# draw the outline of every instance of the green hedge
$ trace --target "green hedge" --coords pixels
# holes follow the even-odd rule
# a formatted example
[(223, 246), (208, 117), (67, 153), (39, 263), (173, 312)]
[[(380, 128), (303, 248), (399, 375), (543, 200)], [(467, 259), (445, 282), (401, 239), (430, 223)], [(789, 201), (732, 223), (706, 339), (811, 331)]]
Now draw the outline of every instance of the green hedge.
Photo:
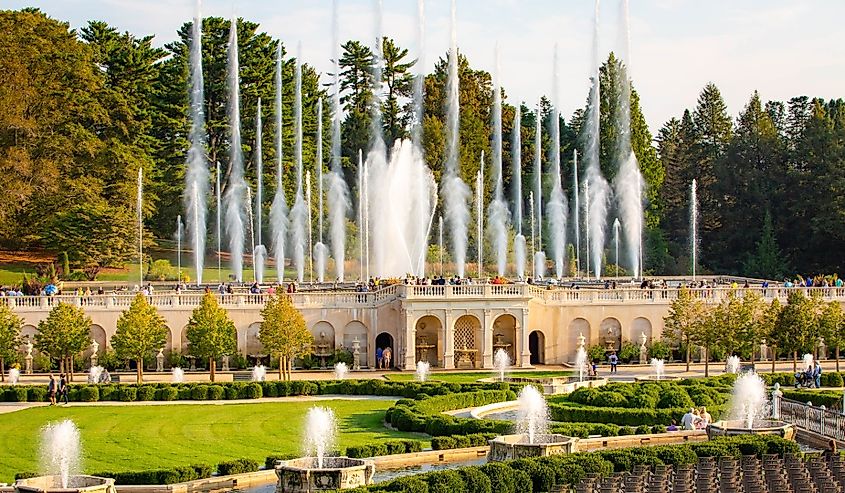
[[(610, 423), (623, 426), (637, 426), (646, 425), (651, 426), (658, 425), (669, 426), (674, 420), (677, 424), (690, 408), (664, 409), (655, 409), (643, 408), (639, 409), (617, 408), (602, 408), (586, 406), (578, 406), (566, 404), (549, 404), (551, 420), (563, 422), (602, 423)], [(724, 410), (724, 406), (712, 406), (707, 409), (713, 416), (719, 416)]]
[(842, 392), (825, 390), (815, 390), (803, 389), (799, 390), (784, 388), (782, 390), (784, 398), (806, 403), (808, 401), (817, 406), (823, 405), (829, 408), (836, 406), (837, 408), (841, 407), (843, 397)]
[(494, 438), (498, 435), (494, 433), (476, 433), (478, 434), (457, 435), (433, 437), (431, 441), (433, 450), (441, 450), (473, 447), (486, 446), (489, 440)]
[(252, 459), (243, 458), (219, 463), (217, 468), (218, 474), (222, 476), (254, 472), (259, 470), (259, 463)]
[(348, 447), (345, 453), (348, 457), (357, 458), (363, 458), (387, 455), (410, 453), (414, 453), (422, 451), (422, 442), (413, 440), (396, 440), (394, 441), (387, 441)]
[(352, 491), (357, 493), (372, 492), (424, 492), (520, 493), (529, 491), (537, 493), (550, 491), (560, 486), (567, 490), (589, 475), (607, 476), (616, 472), (631, 471), (636, 465), (652, 465), (669, 464), (676, 466), (695, 463), (699, 457), (712, 456), (731, 456), (797, 453), (798, 447), (796, 443), (774, 436), (743, 435), (734, 437), (725, 437), (702, 443), (620, 449), (535, 458), (525, 458), (507, 462), (492, 463), (449, 471), (440, 471), (405, 477)]
[(516, 399), (516, 394), (510, 390), (481, 390), (474, 392), (469, 392), (431, 397), (421, 394), (419, 400), (402, 399), (386, 411), (385, 420), (400, 431), (423, 432), (433, 436), (462, 435), (480, 433), (496, 433), (501, 434), (510, 430), (513, 426), (511, 422), (505, 421), (481, 420), (462, 418), (441, 414), (442, 411), (481, 406)]
[(152, 485), (171, 484), (184, 482), (207, 478), (212, 476), (213, 470), (211, 466), (204, 464), (196, 464), (196, 465), (176, 467), (169, 469), (149, 470), (145, 471), (113, 472), (105, 471), (92, 474), (96, 476), (111, 478), (115, 478), (115, 484), (122, 485)]
[[(324, 381), (313, 382), (309, 381), (224, 382), (212, 383), (152, 383), (139, 385), (133, 384), (70, 384), (69, 400), (77, 402), (112, 401), (137, 401), (212, 400), (256, 399), (262, 397), (341, 394), (346, 395), (367, 395), (415, 398), (422, 396), (438, 397), (482, 391), (492, 391), (508, 389), (508, 384), (496, 383), (482, 383), (450, 384), (438, 382), (395, 382), (368, 379), (364, 380)], [(0, 388), (0, 401), (11, 402), (37, 402), (47, 400), (47, 385), (18, 385)], [(449, 405), (460, 400), (453, 398), (439, 403)]]

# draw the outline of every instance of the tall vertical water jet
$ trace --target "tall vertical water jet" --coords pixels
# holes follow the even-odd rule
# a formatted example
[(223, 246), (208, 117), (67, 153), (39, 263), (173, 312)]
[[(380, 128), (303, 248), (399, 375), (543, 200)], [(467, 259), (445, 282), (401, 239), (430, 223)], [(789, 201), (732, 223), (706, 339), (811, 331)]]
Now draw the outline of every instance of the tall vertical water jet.
[(534, 164), (535, 182), (535, 192), (534, 196), (535, 204), (535, 214), (537, 222), (537, 244), (534, 256), (534, 277), (539, 278), (545, 277), (545, 254), (543, 250), (542, 231), (542, 223), (543, 221), (542, 208), (542, 108), (541, 102), (538, 101), (536, 117), (535, 132), (535, 160)]
[(358, 194), (358, 199), (357, 210), (358, 216), (357, 220), (358, 232), (358, 239), (360, 251), (360, 280), (365, 281), (365, 271), (364, 267), (366, 262), (365, 257), (366, 228), (365, 219), (365, 204), (366, 200), (364, 183), (365, 183), (363, 159), (361, 150), (359, 148), (357, 166), (358, 176), (358, 182), (357, 186)]
[(201, 1), (197, 0), (193, 24), (189, 59), (191, 87), (190, 107), (191, 123), (188, 137), (190, 145), (186, 160), (185, 189), (188, 193), (184, 197), (188, 221), (188, 230), (193, 251), (196, 281), (198, 285), (202, 283), (206, 236), (206, 218), (207, 210), (205, 198), (208, 192), (209, 174), (205, 146), (206, 142), (204, 106), (204, 86), (202, 62), (202, 30)]
[(137, 196), (136, 201), (138, 233), (138, 252), (139, 274), (139, 285), (143, 285), (144, 277), (144, 270), (143, 266), (144, 262), (143, 257), (143, 168), (139, 167), (138, 171), (137, 186)]
[(248, 224), (249, 250), (253, 256), (252, 258), (253, 262), (253, 281), (257, 281), (256, 274), (256, 267), (254, 254), (256, 249), (254, 221), (254, 214), (253, 210), (251, 188), (247, 185), (246, 192), (246, 199), (245, 203), (246, 211), (246, 216), (248, 219)]
[(333, 0), (332, 21), (332, 49), (334, 66), (332, 106), (331, 151), (331, 170), (328, 176), (328, 199), (330, 238), (332, 252), (335, 262), (336, 276), (339, 281), (343, 281), (345, 276), (346, 219), (351, 208), (349, 193), (344, 176), (341, 161), (341, 130), (342, 112), (340, 96), (341, 89), (339, 79), (340, 68), (339, 63), (339, 27), (338, 0)]
[(439, 254), (440, 274), (441, 278), (443, 275), (444, 247), (443, 226), (443, 216), (441, 215), (438, 219), (439, 232), (438, 235)]
[(553, 65), (553, 104), (550, 116), (551, 144), (550, 158), (552, 163), (552, 188), (547, 208), (549, 223), (552, 256), (554, 260), (556, 277), (561, 279), (564, 275), (565, 261), (566, 227), (566, 212), (567, 206), (565, 196), (563, 192), (560, 164), (560, 148), (559, 105), (558, 88), (559, 84), (557, 47), (555, 45)]
[(572, 216), (575, 219), (573, 223), (574, 227), (575, 243), (576, 269), (576, 275), (580, 275), (581, 267), (581, 213), (579, 192), (580, 188), (578, 165), (578, 151), (573, 149), (573, 191), (574, 203)]
[(230, 146), (229, 180), (225, 196), (226, 206), (226, 231), (228, 236), (233, 275), (238, 282), (243, 281), (243, 256), (245, 235), (244, 224), (244, 212), (243, 207), (245, 198), (246, 184), (244, 177), (244, 168), (240, 126), (239, 66), (237, 30), (237, 19), (233, 18), (231, 22), (228, 45), (228, 75), (227, 79), (228, 91), (228, 110)]
[(615, 159), (618, 164), (618, 171), (614, 179), (614, 186), (618, 209), (622, 217), (622, 226), (629, 266), (634, 277), (641, 277), (641, 246), (643, 223), (643, 180), (631, 143), (631, 121), (630, 108), (631, 88), (628, 72), (630, 64), (628, 0), (622, 0), (622, 23), (623, 43), (622, 58), (620, 62), (620, 70), (617, 80), (617, 92), (618, 98), (615, 118), (617, 134), (617, 145), (615, 151)]
[(589, 198), (585, 197), (588, 217), (587, 226), (589, 237), (589, 255), (592, 261), (596, 279), (600, 278), (604, 246), (608, 204), (610, 199), (610, 188), (601, 171), (600, 164), (600, 79), (599, 70), (600, 66), (599, 55), (599, 14), (600, 0), (595, 0), (595, 6), (591, 72), (592, 80), (587, 117), (587, 147), (583, 157), (587, 160), (585, 180), (589, 190)]
[(698, 219), (697, 182), (694, 178), (691, 183), (690, 192), (690, 243), (691, 265), (691, 272), (693, 280), (695, 280), (697, 267), (697, 261), (698, 239), (697, 237)]
[(181, 283), (182, 277), (181, 269), (182, 261), (181, 263), (182, 251), (182, 241), (184, 233), (183, 232), (183, 224), (181, 215), (177, 215), (177, 229), (176, 233), (177, 245), (177, 281)]
[(61, 488), (71, 487), (70, 480), (71, 476), (78, 474), (80, 469), (81, 449), (81, 443), (79, 431), (73, 421), (66, 419), (59, 422), (45, 425), (41, 430), (40, 459), (40, 468), (44, 473), (59, 476), (61, 481)]
[(263, 244), (262, 237), (262, 218), (263, 196), (263, 166), (262, 135), (263, 131), (262, 122), (261, 99), (259, 98), (257, 103), (256, 126), (256, 141), (255, 145), (256, 167), (256, 196), (254, 208), (255, 210), (255, 225), (254, 229), (255, 233), (255, 245), (253, 248), (253, 261), (255, 280), (259, 283), (263, 283), (265, 266), (266, 250)]
[(498, 45), (496, 45), (495, 56), (495, 68), (493, 78), (494, 104), (493, 111), (493, 144), (492, 169), (494, 188), (493, 198), (488, 207), (488, 217), (489, 231), (492, 237), (493, 247), (496, 253), (497, 267), (497, 275), (504, 276), (507, 260), (507, 226), (509, 215), (506, 203), (504, 199), (502, 169), (502, 110), (501, 89), (499, 81), (499, 58)]
[(464, 183), (460, 176), (459, 136), (459, 84), (456, 15), (456, 0), (451, 1), (451, 24), (450, 47), (448, 63), (447, 94), (447, 120), (446, 125), (447, 157), (444, 176), (442, 185), (446, 219), (450, 227), (453, 253), (453, 259), (455, 263), (458, 276), (463, 277), (465, 273), (465, 268), (467, 245), (467, 232), (470, 214), (468, 204), (470, 193), (469, 187)]
[(323, 108), (322, 99), (320, 98), (317, 103), (317, 124), (316, 147), (316, 160), (315, 164), (317, 176), (317, 201), (318, 205), (317, 228), (317, 233), (318, 241), (314, 248), (313, 253), (317, 270), (317, 278), (320, 283), (324, 282), (325, 278), (325, 272), (328, 250), (326, 246), (323, 242), (323, 166), (322, 143), (322, 128)]
[(276, 154), (276, 188), (270, 212), (270, 224), (273, 237), (272, 243), (278, 282), (282, 282), (284, 278), (285, 252), (286, 241), (289, 224), (287, 202), (283, 185), (283, 149), (282, 144), (283, 140), (282, 113), (282, 79), (283, 73), (282, 54), (283, 46), (279, 40), (276, 57), (275, 88), (275, 120), (276, 132), (275, 136)]
[(310, 172), (305, 175), (306, 188), (305, 186), (305, 209), (307, 216), (307, 239), (306, 250), (309, 255), (309, 280), (313, 282), (314, 265), (313, 246), (313, 220), (311, 212), (312, 210), (312, 187), (311, 174)]
[(619, 276), (619, 237), (620, 223), (618, 218), (615, 218), (613, 225), (614, 240), (615, 254), (615, 261), (616, 278), (620, 277)]
[(476, 178), (475, 194), (476, 220), (477, 252), (478, 274), (479, 279), (483, 277), (483, 196), (484, 180), (483, 176), (484, 162), (484, 154), (482, 150), (481, 156), (480, 167), (477, 173)]
[(303, 180), (302, 141), (302, 87), (301, 78), (302, 74), (301, 59), (301, 45), (298, 45), (295, 72), (294, 120), (295, 136), (296, 193), (293, 207), (290, 214), (290, 221), (292, 228), (292, 254), (294, 265), (296, 269), (298, 282), (304, 282), (305, 256), (307, 246), (306, 235), (306, 222), (308, 213), (304, 199)]
[(221, 175), (220, 164), (218, 161), (216, 164), (215, 184), (216, 200), (216, 229), (217, 249), (216, 254), (217, 260), (218, 282), (222, 282), (222, 211), (222, 204)]
[[(517, 105), (515, 111), (512, 140), (512, 172), (514, 203), (514, 217), (516, 233), (514, 239), (514, 251), (516, 274), (518, 279), (523, 279), (525, 275), (526, 245), (526, 239), (522, 232), (523, 208), (522, 185), (522, 175), (521, 154), (522, 150), (521, 139), (521, 106)], [(533, 234), (533, 224), (532, 226), (532, 236)]]

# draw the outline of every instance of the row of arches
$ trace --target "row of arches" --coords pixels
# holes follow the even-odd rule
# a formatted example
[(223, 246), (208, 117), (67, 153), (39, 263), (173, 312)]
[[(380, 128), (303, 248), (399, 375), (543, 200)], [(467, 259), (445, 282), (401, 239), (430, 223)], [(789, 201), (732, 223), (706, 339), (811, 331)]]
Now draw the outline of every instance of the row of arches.
[[(447, 334), (443, 321), (437, 315), (427, 314), (416, 320), (414, 333), (415, 337), (414, 345), (416, 353), (415, 361), (427, 362), (433, 366), (445, 366), (446, 337), (451, 335), (454, 354), (454, 362), (456, 366), (464, 364), (480, 367), (482, 356), (488, 348), (493, 354), (500, 349), (505, 351), (514, 363), (518, 358), (518, 333), (519, 323), (513, 314), (500, 314), (492, 320), (492, 340), (484, 341), (484, 330), (481, 320), (473, 314), (463, 314), (455, 319)], [(484, 348), (485, 342), (489, 346)]]

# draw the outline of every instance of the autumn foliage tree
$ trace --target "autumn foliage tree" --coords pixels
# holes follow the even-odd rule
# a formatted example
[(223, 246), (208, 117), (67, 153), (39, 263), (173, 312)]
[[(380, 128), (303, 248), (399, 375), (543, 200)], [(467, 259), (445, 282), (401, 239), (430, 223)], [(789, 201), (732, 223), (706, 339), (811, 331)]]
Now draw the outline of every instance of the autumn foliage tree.
[(261, 312), (262, 321), (259, 333), (259, 339), (266, 350), (272, 355), (279, 358), (279, 378), (290, 380), (292, 365), (295, 358), (307, 354), (313, 342), (313, 336), (308, 330), (303, 316), (300, 311), (295, 308), (289, 296), (280, 292), (268, 300)]

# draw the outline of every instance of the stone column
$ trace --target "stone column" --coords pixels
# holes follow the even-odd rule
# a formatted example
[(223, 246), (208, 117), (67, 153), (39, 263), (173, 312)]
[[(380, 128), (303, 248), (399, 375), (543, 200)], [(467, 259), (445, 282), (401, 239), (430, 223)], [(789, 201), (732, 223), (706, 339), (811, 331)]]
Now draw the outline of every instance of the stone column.
[(405, 370), (415, 370), (416, 366), (416, 350), (415, 346), (416, 338), (415, 334), (416, 330), (414, 323), (414, 318), (413, 313), (406, 309), (403, 309), (405, 324), (404, 332), (405, 336), (404, 352), (404, 364), (403, 366)]
[(445, 334), (444, 365), (445, 369), (455, 369), (454, 354), (454, 317), (451, 309), (445, 309), (444, 326)]
[(527, 368), (531, 366), (530, 357), (531, 355), (529, 345), (529, 330), (526, 328), (528, 319), (528, 308), (524, 308), (519, 311), (520, 316), (517, 319), (516, 337), (520, 342), (521, 348), (520, 367)]
[[(493, 334), (493, 324), (495, 317), (491, 315), (493, 310), (487, 309), (483, 309), (482, 326), (482, 336), (480, 352), (481, 356), (481, 368), (488, 369), (493, 367), (493, 356), (492, 352)], [(489, 288), (489, 285), (485, 285), (485, 288)]]

